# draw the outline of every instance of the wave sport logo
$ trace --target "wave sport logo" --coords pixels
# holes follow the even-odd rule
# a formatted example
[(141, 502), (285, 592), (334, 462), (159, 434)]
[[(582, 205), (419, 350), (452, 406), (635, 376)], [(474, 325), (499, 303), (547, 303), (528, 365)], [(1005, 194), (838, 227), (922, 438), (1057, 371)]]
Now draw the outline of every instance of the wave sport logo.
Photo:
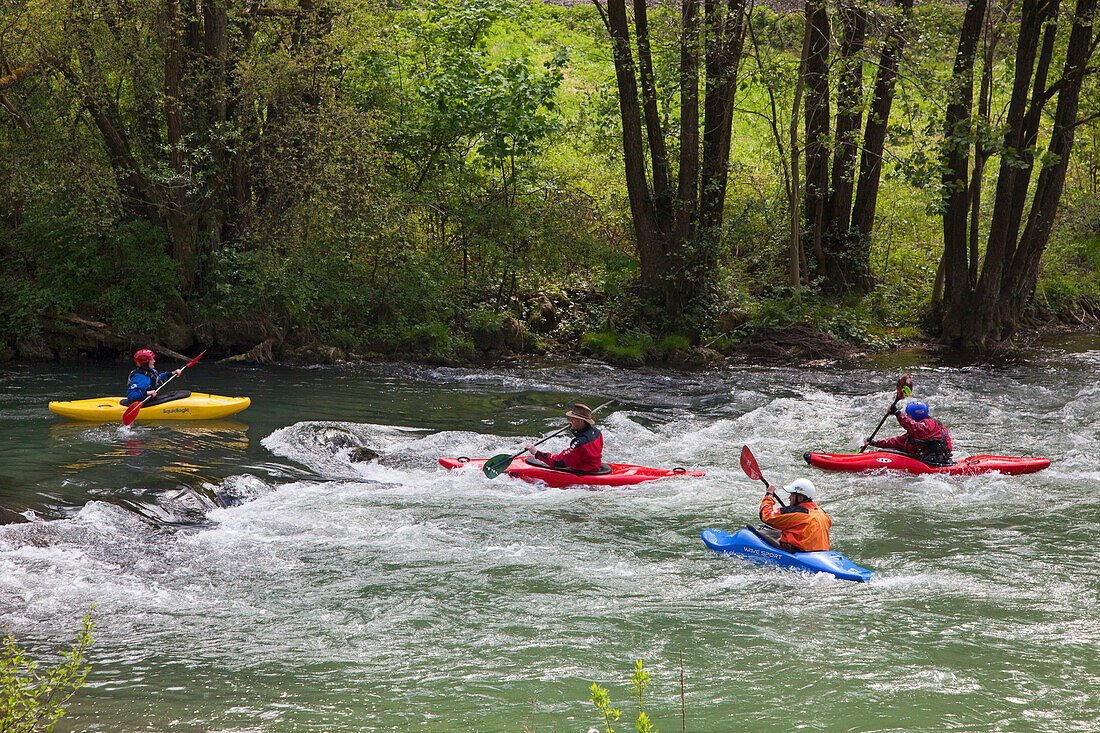
[(745, 555), (754, 555), (771, 559), (778, 559), (783, 557), (777, 553), (756, 548), (750, 547), (746, 547), (741, 550)]
[(162, 414), (184, 413), (188, 413), (190, 411), (189, 408), (176, 408), (172, 409), (167, 409), (163, 410)]

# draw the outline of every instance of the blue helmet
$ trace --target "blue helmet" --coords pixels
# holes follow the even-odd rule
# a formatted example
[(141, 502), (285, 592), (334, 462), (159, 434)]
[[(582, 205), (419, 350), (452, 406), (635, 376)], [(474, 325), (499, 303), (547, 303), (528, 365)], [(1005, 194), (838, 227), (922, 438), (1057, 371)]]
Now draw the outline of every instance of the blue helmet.
[(921, 421), (929, 417), (929, 408), (926, 403), (919, 401), (911, 401), (906, 405), (905, 412), (911, 418), (917, 421)]

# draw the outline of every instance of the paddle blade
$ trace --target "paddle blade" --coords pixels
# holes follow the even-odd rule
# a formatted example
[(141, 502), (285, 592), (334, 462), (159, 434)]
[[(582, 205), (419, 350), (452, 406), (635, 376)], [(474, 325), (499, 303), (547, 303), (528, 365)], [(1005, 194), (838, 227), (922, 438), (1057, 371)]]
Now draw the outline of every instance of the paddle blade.
[(498, 454), (486, 460), (482, 469), (484, 474), (491, 479), (495, 478), (505, 471), (511, 463), (515, 456), (507, 454)]
[(205, 350), (190, 361), (180, 370), (185, 369), (193, 365), (202, 358), (206, 350)]
[(897, 400), (908, 397), (912, 394), (913, 386), (911, 378), (909, 374), (905, 374), (897, 381)]
[(144, 400), (130, 404), (123, 416), (122, 421), (124, 425), (128, 426), (133, 423), (144, 401)]
[(756, 460), (747, 445), (742, 448), (740, 459), (740, 464), (747, 476), (755, 480), (764, 480)]

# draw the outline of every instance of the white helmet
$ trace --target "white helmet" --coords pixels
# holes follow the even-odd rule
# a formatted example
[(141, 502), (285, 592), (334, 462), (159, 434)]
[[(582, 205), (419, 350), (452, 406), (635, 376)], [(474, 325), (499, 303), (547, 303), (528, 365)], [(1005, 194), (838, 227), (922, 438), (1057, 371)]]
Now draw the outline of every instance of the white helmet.
[(800, 478), (783, 487), (786, 492), (793, 493), (797, 493), (804, 496), (811, 501), (816, 498), (816, 488), (811, 480), (804, 478)]

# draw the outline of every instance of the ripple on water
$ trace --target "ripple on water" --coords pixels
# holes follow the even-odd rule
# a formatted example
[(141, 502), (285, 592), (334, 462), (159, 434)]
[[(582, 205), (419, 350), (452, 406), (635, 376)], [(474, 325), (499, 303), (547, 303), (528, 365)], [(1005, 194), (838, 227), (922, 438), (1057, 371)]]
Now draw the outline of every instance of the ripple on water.
[[(380, 414), (387, 399), (402, 399), (400, 426), (372, 420), (274, 419), (259, 448), (233, 426), (199, 433), (142, 427), (137, 435), (102, 426), (57, 431), (45, 439), (50, 450), (101, 452), (65, 477), (73, 489), (94, 496), (70, 520), (0, 528), (0, 616), (21, 638), (50, 654), (62, 649), (93, 602), (98, 622), (89, 697), (73, 699), (73, 726), (91, 730), (404, 730), (583, 730), (597, 721), (587, 697), (592, 682), (607, 685), (626, 716), (634, 712), (627, 688), (634, 660), (641, 658), (654, 674), (646, 708), (662, 730), (679, 727), (681, 653), (690, 730), (1092, 730), (1097, 712), (1099, 602), (1094, 592), (1099, 436), (1089, 411), (1100, 395), (1090, 371), (1061, 356), (1057, 363), (994, 369), (913, 368), (914, 379), (965, 453), (1031, 453), (1055, 458), (1051, 470), (1016, 478), (830, 474), (803, 465), (806, 449), (854, 451), (891, 401), (894, 373), (868, 370), (744, 369), (680, 375), (574, 366), (488, 371), (383, 366), (346, 375), (336, 369), (294, 374), (286, 400), (307, 404), (321, 383), (337, 380)], [(772, 483), (812, 476), (834, 521), (834, 547), (878, 574), (866, 585), (752, 565), (708, 552), (698, 537), (704, 526), (734, 528), (755, 519), (762, 488), (741, 473), (736, 452), (747, 442)], [(439, 455), (484, 456), (518, 448), (560, 425), (560, 409), (583, 394), (617, 399), (599, 418), (606, 435), (605, 456), (643, 465), (702, 467), (708, 475), (610, 491), (556, 490), (474, 471), (448, 473), (434, 462)], [(124, 508), (117, 488), (145, 489), (134, 468), (157, 472), (157, 453), (190, 450), (206, 493), (235, 499), (188, 526), (168, 526)], [(135, 439), (146, 453), (113, 475), (86, 468)], [(378, 461), (351, 464), (340, 434), (383, 454)], [(202, 456), (238, 456), (238, 470), (206, 477)], [(243, 415), (264, 419), (262, 400)]]

